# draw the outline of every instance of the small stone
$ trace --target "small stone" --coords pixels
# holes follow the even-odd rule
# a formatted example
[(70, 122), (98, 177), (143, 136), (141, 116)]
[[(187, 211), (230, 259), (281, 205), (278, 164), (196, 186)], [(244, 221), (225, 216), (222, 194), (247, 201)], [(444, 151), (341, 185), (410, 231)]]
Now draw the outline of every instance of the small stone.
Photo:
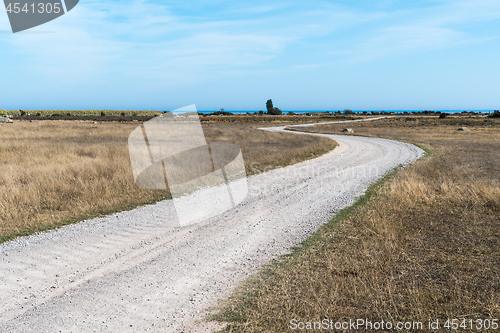
[(457, 130), (459, 131), (471, 131), (466, 127), (462, 127)]
[(354, 131), (354, 130), (350, 128), (346, 128), (342, 130), (342, 132), (347, 133), (353, 133)]
[(14, 122), (10, 119), (5, 117), (0, 116), (0, 123), (12, 123)]

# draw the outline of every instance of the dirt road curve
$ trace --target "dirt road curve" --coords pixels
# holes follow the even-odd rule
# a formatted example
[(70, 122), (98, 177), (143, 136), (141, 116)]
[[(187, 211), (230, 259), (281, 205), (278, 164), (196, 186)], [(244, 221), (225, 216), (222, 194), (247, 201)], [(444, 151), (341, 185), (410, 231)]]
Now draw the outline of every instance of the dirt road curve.
[(288, 251), (329, 219), (332, 212), (348, 205), (371, 183), (381, 175), (399, 164), (406, 164), (422, 156), (424, 151), (412, 145), (381, 139), (331, 135), (341, 145), (333, 151), (319, 158), (248, 178), (250, 195), (242, 204), (220, 216), (186, 227), (175, 227), (175, 216), (172, 202), (166, 201), (65, 227), (58, 230), (19, 239), (0, 245), (0, 332), (208, 332), (212, 328), (206, 324), (197, 322), (217, 300), (227, 297), (236, 285), (263, 264)]

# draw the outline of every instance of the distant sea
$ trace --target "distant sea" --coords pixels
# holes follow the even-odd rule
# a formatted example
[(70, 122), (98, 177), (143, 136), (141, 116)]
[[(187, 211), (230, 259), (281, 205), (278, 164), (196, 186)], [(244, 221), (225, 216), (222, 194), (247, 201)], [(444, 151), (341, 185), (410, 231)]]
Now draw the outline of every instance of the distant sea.
[[(365, 111), (369, 113), (369, 115), (372, 111), (381, 113), (382, 111), (388, 112), (399, 113), (410, 112), (408, 113), (416, 112), (431, 111), (445, 113), (460, 113), (464, 111), (470, 112), (483, 113), (491, 113), (495, 110), (432, 110), (427, 110), (352, 110), (353, 112), (358, 113), (362, 113)], [(292, 110), (292, 112), (300, 114), (307, 113), (324, 113), (328, 112), (333, 113), (339, 111), (344, 112), (344, 110), (307, 110), (309, 111), (304, 110), (298, 111)], [(258, 113), (258, 111), (238, 111), (224, 110), (225, 112), (229, 112), (235, 114)], [(212, 113), (220, 110), (214, 111), (197, 111), (203, 113)], [(283, 114), (287, 113), (291, 110), (282, 110)]]

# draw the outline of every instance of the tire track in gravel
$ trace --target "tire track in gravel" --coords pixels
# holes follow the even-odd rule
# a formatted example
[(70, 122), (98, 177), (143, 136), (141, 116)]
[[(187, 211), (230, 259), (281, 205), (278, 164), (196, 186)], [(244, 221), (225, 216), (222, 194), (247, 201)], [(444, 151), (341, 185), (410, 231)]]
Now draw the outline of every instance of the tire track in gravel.
[[(141, 331), (164, 332), (209, 332), (212, 324), (197, 322), (218, 299), (227, 297), (237, 284), (270, 260), (287, 252), (328, 220), (334, 211), (350, 205), (372, 182), (397, 165), (410, 163), (424, 154), (422, 150), (410, 144), (375, 138), (313, 134), (330, 137), (340, 144), (335, 150), (318, 158), (253, 176), (248, 177), (250, 194), (242, 204), (220, 216), (186, 227), (178, 227), (172, 201), (165, 201), (64, 227), (57, 230), (25, 237), (0, 245), (0, 332), (136, 332)], [(265, 130), (284, 131), (284, 127), (273, 127)]]

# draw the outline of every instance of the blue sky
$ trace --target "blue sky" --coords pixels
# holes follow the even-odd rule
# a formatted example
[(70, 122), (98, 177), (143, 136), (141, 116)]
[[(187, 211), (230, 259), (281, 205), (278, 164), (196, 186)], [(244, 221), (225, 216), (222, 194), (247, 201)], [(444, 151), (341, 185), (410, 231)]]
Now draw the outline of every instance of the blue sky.
[(195, 103), (199, 110), (257, 110), (265, 108), (265, 101), (270, 98), (283, 110), (392, 109), (500, 109), (500, 0), (448, 1), (346, 1), (265, 1), (195, 0), (191, 1), (81, 0), (79, 5), (61, 18), (22, 33), (12, 34), (6, 13), (0, 10), (0, 109), (102, 109), (170, 110)]

